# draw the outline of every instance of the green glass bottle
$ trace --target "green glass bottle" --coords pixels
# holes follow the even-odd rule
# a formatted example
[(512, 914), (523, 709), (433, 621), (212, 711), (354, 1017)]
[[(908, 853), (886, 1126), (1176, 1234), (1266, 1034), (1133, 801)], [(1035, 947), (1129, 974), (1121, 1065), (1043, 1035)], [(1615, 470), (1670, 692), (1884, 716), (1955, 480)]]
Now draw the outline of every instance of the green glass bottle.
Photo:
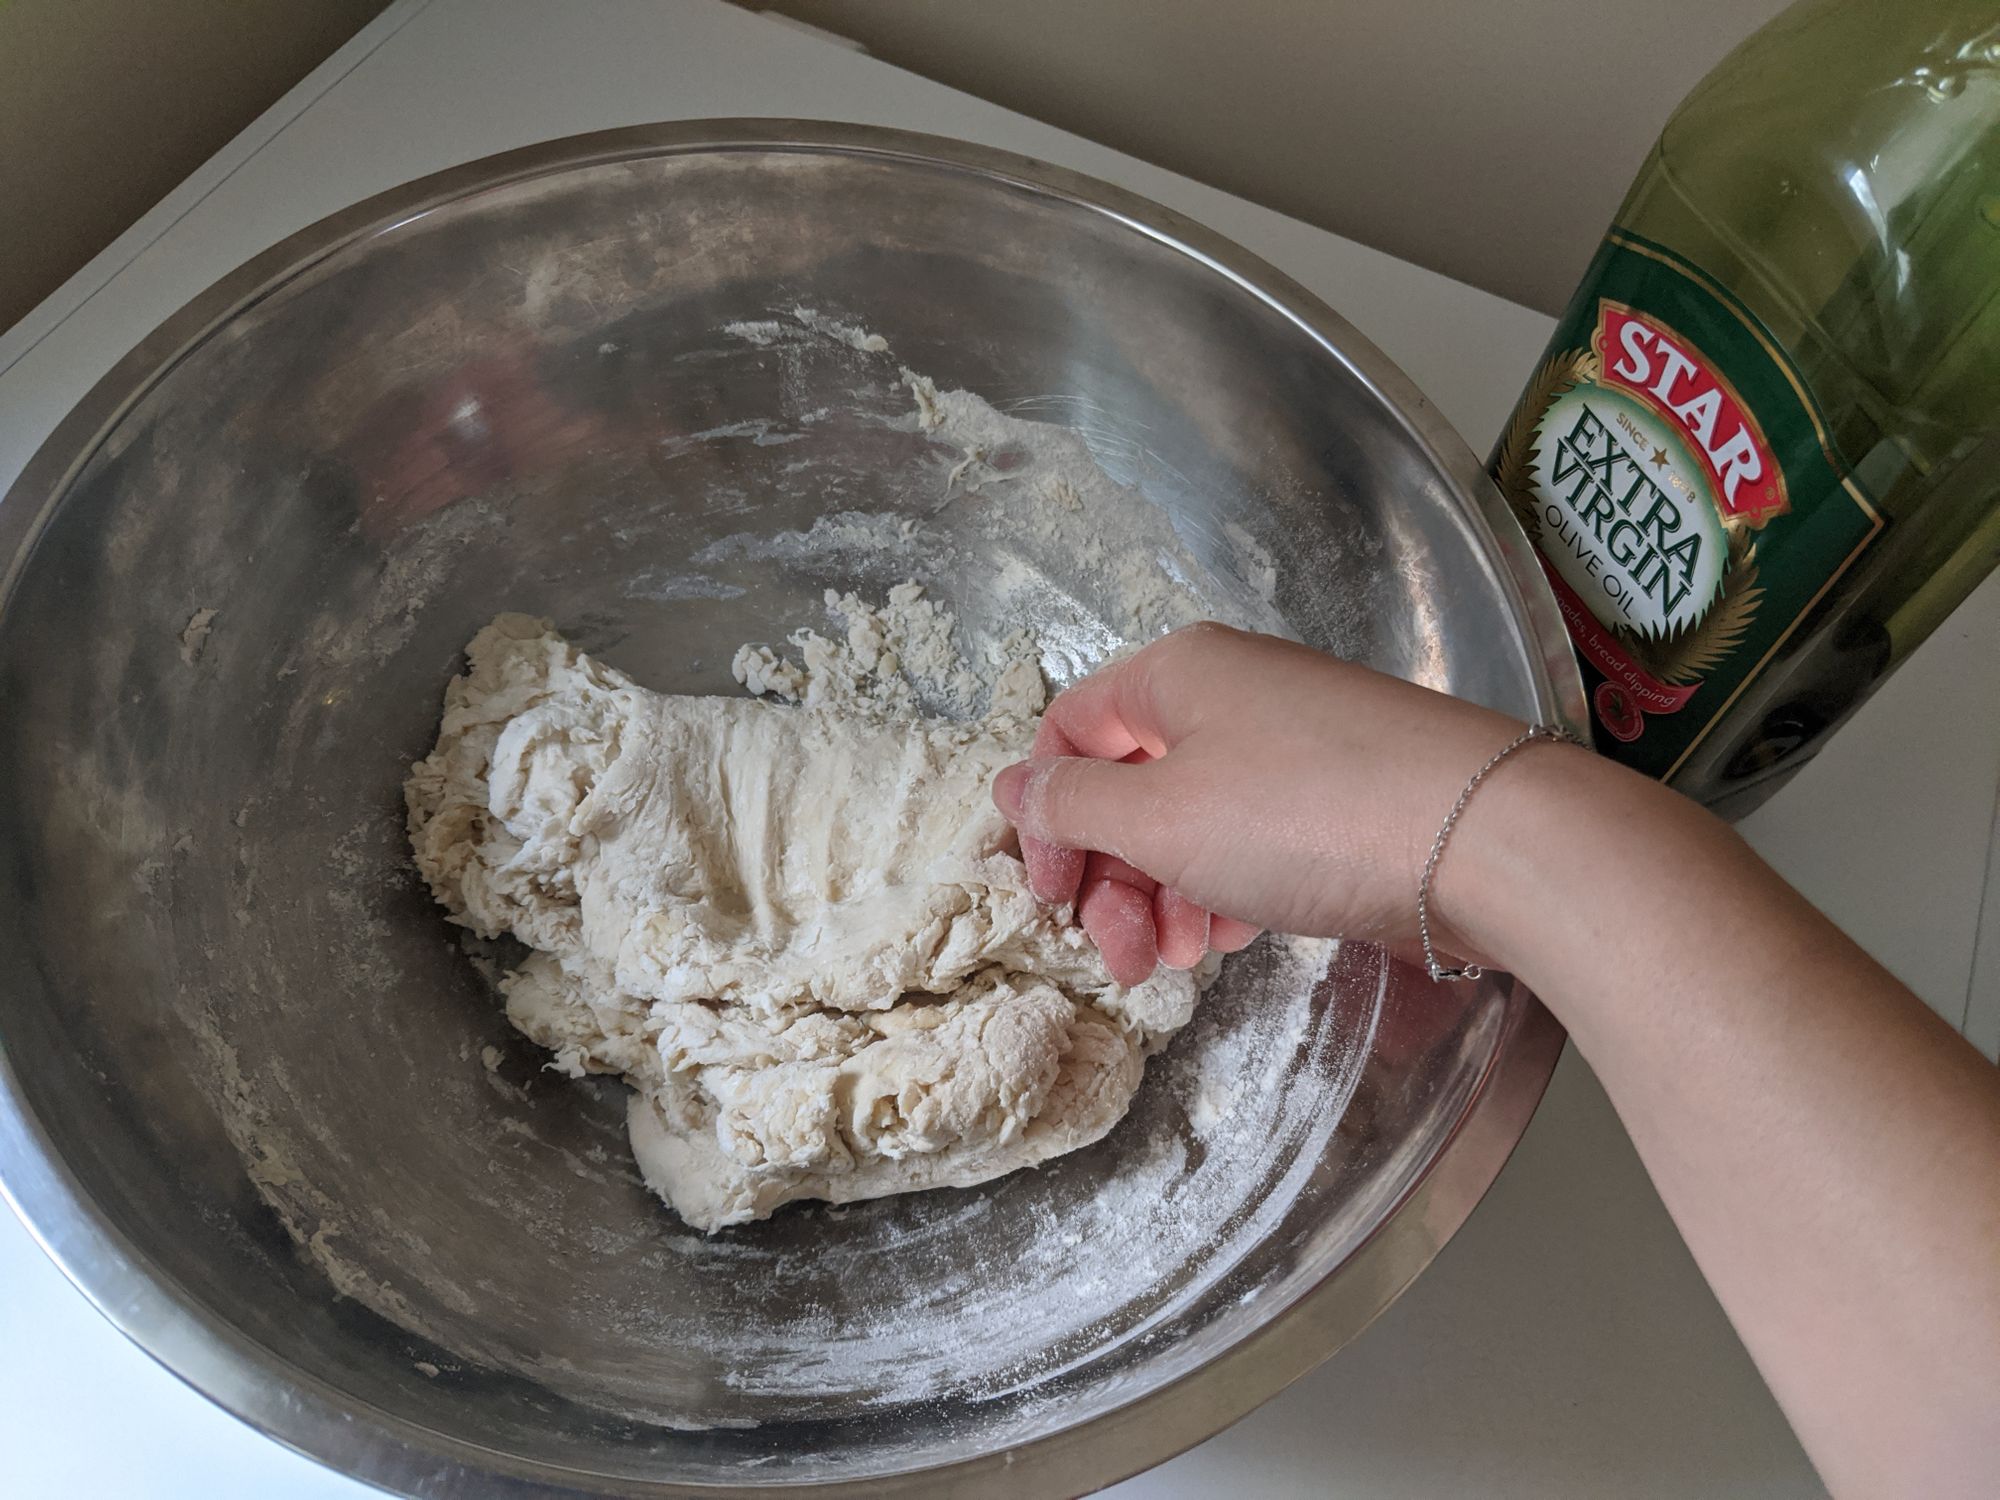
[(1755, 806), (1813, 754), (1877, 684), (2000, 562), (2000, 5), (1992, 0), (1806, 0), (1783, 13), (1726, 59), (1675, 112), (1631, 190), (1494, 455), (1493, 472), (1542, 554), (1585, 671), (1598, 747), (1733, 816)]

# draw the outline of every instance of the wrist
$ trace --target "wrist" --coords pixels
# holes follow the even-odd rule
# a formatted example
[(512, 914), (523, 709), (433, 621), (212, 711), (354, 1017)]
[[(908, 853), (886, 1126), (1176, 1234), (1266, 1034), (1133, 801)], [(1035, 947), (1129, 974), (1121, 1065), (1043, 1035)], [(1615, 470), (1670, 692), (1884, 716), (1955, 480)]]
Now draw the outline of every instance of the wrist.
[[(1455, 925), (1447, 921), (1437, 909), (1437, 873), (1460, 823), (1474, 800), (1486, 790), (1496, 775), (1504, 776), (1514, 762), (1540, 745), (1577, 744), (1567, 729), (1540, 723), (1513, 732), (1465, 781), (1431, 841), (1421, 866), (1416, 907), (1418, 934), (1423, 959), (1433, 980), (1475, 978), (1492, 960), (1464, 938), (1471, 925), (1463, 914)], [(1446, 952), (1459, 955), (1457, 963), (1447, 961)]]
[(1429, 901), (1436, 944), (1484, 966), (1515, 973), (1540, 991), (1548, 979), (1544, 962), (1552, 937), (1567, 933), (1586, 917), (1578, 893), (1591, 886), (1624, 880), (1631, 839), (1639, 823), (1702, 813), (1676, 794), (1580, 746), (1541, 740), (1524, 746), (1497, 766), (1466, 803), (1434, 873)]

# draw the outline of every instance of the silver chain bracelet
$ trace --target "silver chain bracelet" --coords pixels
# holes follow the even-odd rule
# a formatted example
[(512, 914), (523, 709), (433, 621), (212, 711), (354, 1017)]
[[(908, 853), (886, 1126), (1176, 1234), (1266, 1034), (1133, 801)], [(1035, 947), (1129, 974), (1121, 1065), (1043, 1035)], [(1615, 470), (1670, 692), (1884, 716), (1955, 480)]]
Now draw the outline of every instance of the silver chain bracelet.
[(1535, 724), (1495, 753), (1470, 778), (1444, 820), (1431, 847), (1419, 881), (1417, 911), (1422, 950), (1430, 978), (1436, 982), (1480, 979), (1485, 971), (1478, 963), (1452, 969), (1441, 964), (1433, 947), (1429, 909), (1435, 873), (1450, 836), (1474, 793), (1491, 773), (1512, 755), (1539, 739), (1582, 746), (1583, 741), (1568, 729), (1552, 724)]

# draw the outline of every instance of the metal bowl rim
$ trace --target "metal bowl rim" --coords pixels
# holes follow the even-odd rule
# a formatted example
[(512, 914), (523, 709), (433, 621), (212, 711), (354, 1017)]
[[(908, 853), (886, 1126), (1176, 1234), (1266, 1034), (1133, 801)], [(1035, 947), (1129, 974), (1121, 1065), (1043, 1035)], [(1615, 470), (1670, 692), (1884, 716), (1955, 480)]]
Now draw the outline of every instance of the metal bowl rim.
[[(120, 1331), (180, 1380), (271, 1439), (349, 1476), (405, 1494), (421, 1478), (426, 1493), (789, 1496), (920, 1496), (945, 1483), (970, 1500), (1095, 1489), (1144, 1470), (1211, 1437), (1332, 1355), (1389, 1306), (1473, 1211), (1525, 1131), (1565, 1044), (1561, 1026), (1517, 985), (1521, 1005), (1453, 1135), (1364, 1243), (1279, 1315), (1196, 1370), (1088, 1420), (1003, 1451), (897, 1474), (804, 1486), (655, 1483), (540, 1464), (451, 1438), (358, 1399), (246, 1338), (179, 1287), (92, 1202), (31, 1113), (6, 1049), (0, 1045), (0, 1194), (69, 1280)], [(0, 502), (0, 617), (32, 555), (42, 524), (116, 423), (184, 358), (236, 315), (345, 249), (477, 193), (587, 167), (673, 155), (738, 151), (859, 156), (958, 171), (1071, 204), (1110, 219), (1199, 263), (1291, 321), (1371, 390), (1472, 505), (1466, 517), (1495, 559), (1529, 643), (1536, 703), (1544, 719), (1582, 723), (1582, 687), (1552, 593), (1506, 506), (1465, 443), (1392, 361), (1325, 303), (1261, 258), (1171, 209), (1086, 175), (1013, 153), (937, 136), (830, 121), (744, 118), (646, 124), (541, 142), (445, 169), (360, 201), (290, 235), (218, 280), (159, 325), (106, 373), (42, 443)]]

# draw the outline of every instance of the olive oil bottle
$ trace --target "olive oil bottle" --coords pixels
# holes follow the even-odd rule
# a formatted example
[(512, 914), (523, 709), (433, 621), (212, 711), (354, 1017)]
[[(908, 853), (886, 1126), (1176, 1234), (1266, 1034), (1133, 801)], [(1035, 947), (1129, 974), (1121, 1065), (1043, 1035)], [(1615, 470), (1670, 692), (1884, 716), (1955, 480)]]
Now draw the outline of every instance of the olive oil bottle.
[(1670, 119), (1568, 309), (1493, 458), (1494, 475), (1541, 553), (1585, 672), (1598, 748), (1732, 815), (1750, 810), (1811, 756), (1868, 694), (2000, 561), (2000, 2), (1987, 0), (1803, 0), (1748, 40), (1701, 83)]

